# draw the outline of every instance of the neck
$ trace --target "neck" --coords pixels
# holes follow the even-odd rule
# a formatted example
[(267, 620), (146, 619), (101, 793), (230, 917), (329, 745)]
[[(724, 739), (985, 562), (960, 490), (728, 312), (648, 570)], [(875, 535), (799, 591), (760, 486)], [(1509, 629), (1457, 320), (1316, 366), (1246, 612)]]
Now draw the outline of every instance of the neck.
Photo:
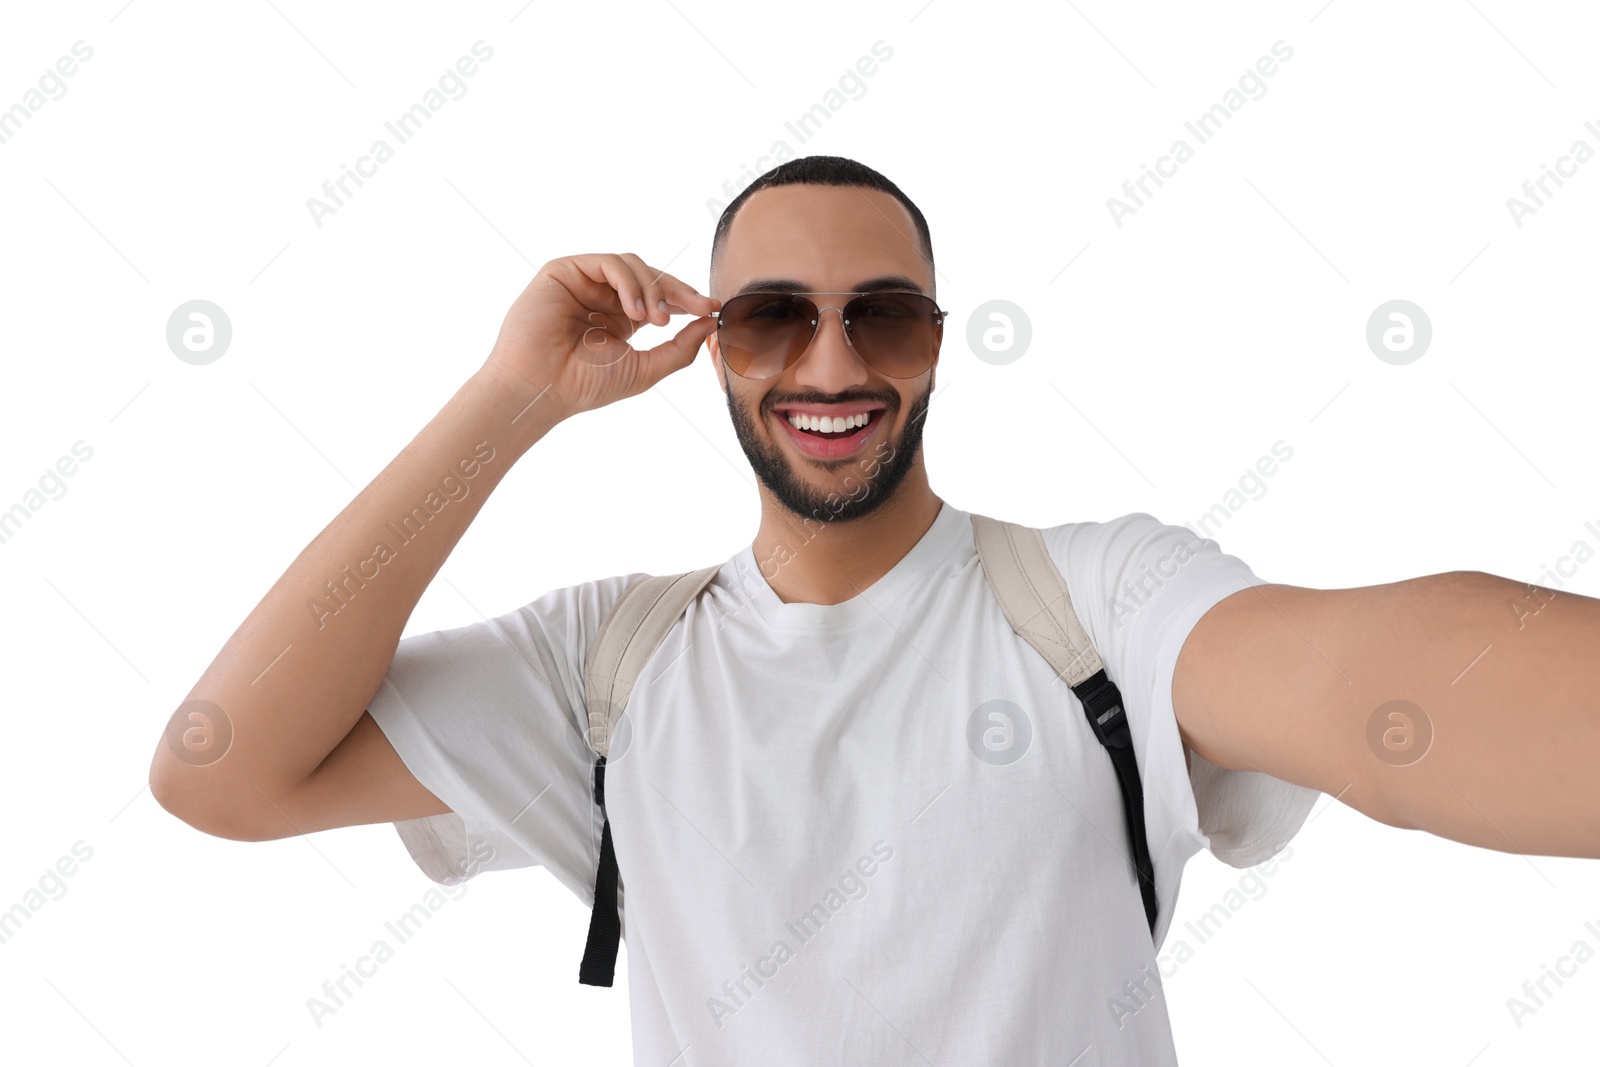
[(763, 516), (752, 546), (760, 571), (781, 601), (831, 605), (846, 601), (868, 589), (898, 563), (931, 527), (944, 502), (931, 491), (920, 456), (890, 498), (868, 514), (846, 522), (826, 522), (797, 515), (775, 500), (763, 485), (760, 489)]

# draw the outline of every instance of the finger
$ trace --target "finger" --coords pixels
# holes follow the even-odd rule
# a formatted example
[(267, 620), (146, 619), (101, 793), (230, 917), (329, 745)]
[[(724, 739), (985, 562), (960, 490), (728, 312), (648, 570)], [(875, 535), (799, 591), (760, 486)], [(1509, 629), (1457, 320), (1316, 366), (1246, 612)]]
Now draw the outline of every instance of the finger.
[(602, 255), (580, 255), (566, 257), (556, 261), (547, 269), (548, 280), (565, 290), (576, 306), (577, 317), (590, 325), (601, 315), (626, 320), (632, 329), (632, 320), (628, 320), (624, 311), (623, 300), (605, 274)]
[(668, 310), (662, 306), (665, 302), (660, 281), (665, 272), (651, 267), (634, 253), (622, 253), (621, 258), (632, 270), (640, 286), (647, 316), (649, 322), (659, 326), (666, 325), (671, 317)]
[(572, 257), (572, 262), (592, 281), (603, 283), (613, 291), (620, 305), (620, 310), (635, 322), (647, 321), (648, 314), (644, 304), (643, 288), (631, 267), (621, 256), (614, 254), (592, 254)]
[(720, 302), (703, 295), (680, 279), (662, 270), (651, 267), (636, 255), (624, 252), (623, 258), (634, 266), (645, 291), (645, 299), (653, 324), (666, 325), (671, 314), (684, 314), (705, 315), (720, 308)]

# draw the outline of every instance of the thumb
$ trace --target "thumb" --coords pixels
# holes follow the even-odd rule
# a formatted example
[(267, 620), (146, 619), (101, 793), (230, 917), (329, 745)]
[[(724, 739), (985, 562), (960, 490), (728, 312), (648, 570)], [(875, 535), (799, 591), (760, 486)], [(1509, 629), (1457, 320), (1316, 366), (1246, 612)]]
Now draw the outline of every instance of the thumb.
[(716, 328), (717, 320), (709, 316), (702, 316), (688, 323), (669, 340), (650, 349), (639, 351), (638, 355), (647, 381), (645, 388), (649, 388), (666, 376), (690, 365), (695, 359), (702, 344)]

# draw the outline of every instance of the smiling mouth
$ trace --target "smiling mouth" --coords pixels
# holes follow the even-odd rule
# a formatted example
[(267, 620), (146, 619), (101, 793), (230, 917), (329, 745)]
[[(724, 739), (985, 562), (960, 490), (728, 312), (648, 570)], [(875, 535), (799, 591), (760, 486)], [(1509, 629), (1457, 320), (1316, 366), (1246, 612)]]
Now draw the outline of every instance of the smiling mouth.
[(859, 404), (838, 404), (834, 410), (818, 405), (807, 411), (799, 407), (774, 409), (773, 416), (781, 421), (785, 435), (804, 453), (817, 458), (834, 459), (853, 454), (874, 435), (886, 411), (885, 407)]

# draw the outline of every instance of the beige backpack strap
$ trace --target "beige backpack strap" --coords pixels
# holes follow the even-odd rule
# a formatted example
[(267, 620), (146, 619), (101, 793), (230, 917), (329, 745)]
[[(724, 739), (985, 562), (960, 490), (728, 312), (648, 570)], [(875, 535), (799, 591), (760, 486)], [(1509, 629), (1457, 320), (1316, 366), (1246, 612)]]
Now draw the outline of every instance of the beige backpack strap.
[(1134, 868), (1149, 928), (1154, 939), (1159, 913), (1154, 867), (1148, 848), (1141, 783), (1129, 725), (1119, 689), (1108, 676), (1099, 655), (1072, 606), (1067, 584), (1050, 556), (1040, 530), (975, 514), (971, 515), (975, 542), (983, 569), (1011, 627), (1043, 655), (1058, 677), (1065, 678), (1079, 702), (1090, 728), (1110, 758), (1116, 772)]
[(624, 708), (641, 671), (689, 604), (717, 574), (720, 564), (681, 574), (646, 577), (630, 585), (600, 626), (585, 658), (584, 677), (589, 726), (586, 740), (597, 754), (606, 756), (617, 719)]
[(1049, 556), (1040, 530), (973, 513), (970, 518), (982, 567), (1013, 629), (1042, 653), (1058, 675), (1075, 687), (1104, 666), (1073, 608), (1067, 585)]
[(579, 972), (579, 984), (612, 986), (621, 933), (619, 898), (620, 877), (605, 804), (604, 773), (611, 742), (619, 718), (643, 668), (692, 601), (719, 571), (720, 564), (684, 574), (647, 577), (630, 585), (600, 625), (585, 657), (584, 678), (588, 726), (586, 740), (597, 755), (594, 771), (594, 799), (603, 816), (590, 928)]

